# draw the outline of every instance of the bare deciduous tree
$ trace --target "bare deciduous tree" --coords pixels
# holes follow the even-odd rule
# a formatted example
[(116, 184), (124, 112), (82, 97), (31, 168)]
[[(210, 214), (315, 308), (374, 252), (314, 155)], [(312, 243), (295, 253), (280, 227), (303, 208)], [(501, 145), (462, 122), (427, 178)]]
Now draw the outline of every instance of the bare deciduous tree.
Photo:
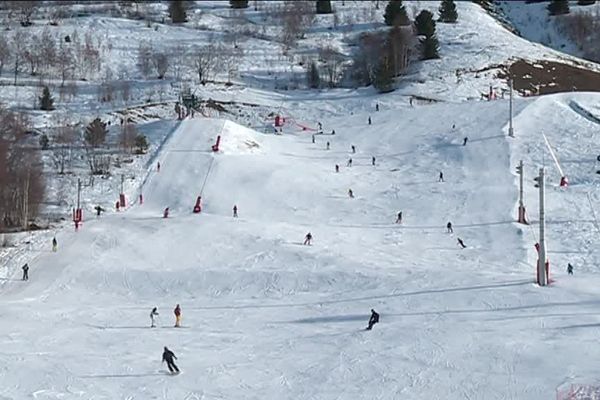
[(0, 75), (1, 75), (5, 65), (8, 63), (11, 57), (11, 48), (9, 43), (7, 39), (4, 35), (0, 35)]
[(157, 73), (158, 79), (164, 79), (165, 76), (170, 66), (169, 58), (167, 54), (163, 52), (158, 52), (153, 54), (152, 60)]
[(67, 124), (64, 120), (58, 128), (57, 134), (54, 139), (53, 154), (53, 158), (59, 174), (64, 174), (66, 169), (70, 169), (72, 158), (72, 151), (77, 139), (76, 131), (74, 127)]
[(152, 52), (153, 54), (152, 48), (149, 44), (145, 42), (141, 42), (138, 47), (137, 56), (137, 65), (141, 73), (144, 78), (148, 78), (152, 73)]
[(342, 64), (345, 58), (342, 54), (338, 52), (333, 48), (327, 45), (326, 47), (319, 49), (319, 57), (324, 64), (324, 71), (326, 72), (328, 83), (330, 87), (335, 87), (341, 74), (341, 70)]
[(138, 134), (136, 126), (127, 121), (123, 123), (121, 130), (120, 138), (119, 142), (124, 152), (128, 153), (132, 152), (135, 144), (135, 140)]

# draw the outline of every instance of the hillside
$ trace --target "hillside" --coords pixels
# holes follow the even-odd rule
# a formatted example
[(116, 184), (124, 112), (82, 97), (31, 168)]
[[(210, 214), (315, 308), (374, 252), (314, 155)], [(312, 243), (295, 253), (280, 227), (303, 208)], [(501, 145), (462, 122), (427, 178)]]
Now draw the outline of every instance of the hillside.
[[(105, 67), (121, 72), (131, 86), (132, 99), (99, 103), (96, 90), (104, 83), (100, 75), (77, 83), (80, 89), (70, 102), (57, 100), (56, 112), (40, 112), (24, 105), (39, 86), (32, 79), (12, 93), (0, 89), (0, 98), (9, 108), (29, 114), (38, 130), (53, 122), (57, 112), (82, 125), (97, 115), (111, 122), (109, 140), (119, 141), (119, 119), (132, 114), (137, 129), (148, 136), (151, 147), (144, 155), (119, 155), (120, 165), (82, 190), (84, 225), (75, 232), (71, 222), (53, 223), (50, 229), (9, 236), (16, 247), (1, 249), (0, 298), (4, 323), (0, 326), (2, 399), (387, 399), (584, 399), (568, 391), (599, 386), (594, 359), (600, 352), (597, 345), (599, 265), (600, 161), (600, 94), (588, 92), (533, 96), (551, 83), (518, 86), (513, 107), (515, 138), (508, 137), (509, 109), (505, 76), (518, 59), (535, 69), (541, 63), (558, 63), (596, 73), (596, 66), (511, 34), (482, 8), (469, 2), (458, 3), (459, 23), (438, 25), (441, 59), (413, 64), (394, 92), (379, 95), (372, 87), (303, 88), (303, 68), (278, 55), (276, 27), (262, 2), (242, 12), (229, 10), (227, 2), (193, 2), (187, 23), (177, 26), (161, 22), (166, 4), (148, 3), (149, 22), (107, 15), (106, 3), (95, 3), (100, 15), (81, 10), (54, 28), (63, 36), (76, 27), (106, 38)], [(254, 25), (254, 33), (239, 41), (235, 72), (221, 65), (203, 85), (185, 65), (178, 73), (190, 79), (144, 79), (133, 55), (142, 40), (159, 49), (205, 45), (246, 24)], [(293, 51), (295, 63), (325, 41), (349, 58), (352, 48), (348, 37), (383, 27), (375, 2), (336, 1), (337, 28), (331, 15), (319, 16)], [(551, 285), (542, 288), (535, 283), (536, 244), (539, 240), (539, 195), (533, 179), (542, 165), (547, 169), (546, 224)], [(75, 179), (90, 177), (84, 159), (74, 161), (69, 174), (48, 174), (49, 202), (62, 195), (65, 202), (48, 210), (68, 216), (76, 198)], [(517, 224), (518, 182), (515, 167), (521, 159), (525, 166), (525, 201), (529, 225)], [(194, 112), (177, 121), (173, 106), (186, 86), (201, 102)], [(164, 345), (175, 353), (182, 373), (172, 377), (160, 361)], [(423, 7), (436, 11), (440, 2), (410, 2), (407, 8), (412, 17)], [(123, 174), (127, 208), (114, 211)], [(175, 328), (172, 309), (179, 303), (183, 311), (182, 328)], [(380, 323), (365, 332), (371, 308), (380, 313)], [(556, 153), (562, 174), (551, 158), (543, 134)], [(150, 328), (150, 310), (158, 308), (157, 328)], [(21, 282), (21, 265), (30, 265), (29, 281)], [(107, 208), (100, 217), (92, 216), (97, 203)], [(54, 160), (48, 152), (43, 156), (47, 171)], [(491, 85), (498, 97), (484, 101)], [(50, 239), (58, 239), (58, 252), (51, 252)], [(12, 79), (5, 70), (0, 79), (4, 86)], [(202, 212), (192, 212), (199, 195)], [(575, 275), (566, 274), (567, 263), (574, 265)], [(308, 232), (313, 238), (311, 245), (302, 245)], [(29, 28), (44, 30), (39, 19)], [(570, 185), (558, 186), (563, 173)], [(210, 149), (220, 135), (219, 150)], [(275, 128), (276, 115), (284, 124)]]

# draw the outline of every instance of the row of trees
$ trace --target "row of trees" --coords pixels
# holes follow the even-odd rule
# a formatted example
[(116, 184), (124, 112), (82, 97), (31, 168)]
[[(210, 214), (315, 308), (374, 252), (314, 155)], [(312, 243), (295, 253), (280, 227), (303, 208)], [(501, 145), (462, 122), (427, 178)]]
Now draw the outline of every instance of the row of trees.
[(27, 132), (29, 127), (29, 122), (23, 115), (0, 108), (0, 230), (8, 230), (28, 227), (30, 221), (35, 218), (44, 194), (44, 182), (42, 176), (42, 165), (39, 150), (34, 146), (28, 144)]
[[(387, 26), (394, 26), (401, 25), (399, 26), (409, 25), (411, 23), (405, 8), (403, 4), (402, 0), (390, 0), (385, 8), (384, 17), (384, 21)], [(439, 21), (445, 23), (455, 23), (459, 19), (454, 0), (442, 0), (439, 9)]]
[[(570, 13), (569, 0), (551, 0), (547, 7), (550, 16), (569, 14)], [(579, 5), (586, 6), (595, 4), (597, 0), (578, 0), (577, 3)]]

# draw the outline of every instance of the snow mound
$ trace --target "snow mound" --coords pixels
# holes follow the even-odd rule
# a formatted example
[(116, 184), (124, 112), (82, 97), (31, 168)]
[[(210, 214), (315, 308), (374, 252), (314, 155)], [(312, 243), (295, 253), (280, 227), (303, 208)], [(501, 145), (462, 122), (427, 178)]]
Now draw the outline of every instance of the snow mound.
[(263, 149), (258, 137), (261, 134), (254, 130), (243, 126), (231, 121), (224, 121), (221, 133), (221, 142), (219, 146), (220, 151), (226, 154), (241, 154), (262, 152)]

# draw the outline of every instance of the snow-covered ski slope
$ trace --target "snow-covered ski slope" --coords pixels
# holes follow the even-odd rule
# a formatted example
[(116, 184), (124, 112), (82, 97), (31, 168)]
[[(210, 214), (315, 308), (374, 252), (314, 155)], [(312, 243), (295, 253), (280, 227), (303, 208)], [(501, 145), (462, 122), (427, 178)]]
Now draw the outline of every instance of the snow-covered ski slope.
[[(533, 284), (532, 232), (513, 223), (516, 200), (514, 160), (522, 152), (530, 164), (538, 153), (538, 138), (529, 131), (536, 123), (557, 140), (565, 134), (551, 131), (559, 121), (568, 122), (580, 143), (597, 143), (598, 130), (565, 105), (577, 100), (583, 108), (598, 99), (591, 95), (567, 95), (518, 101), (515, 108), (518, 139), (506, 139), (506, 101), (446, 104), (372, 112), (373, 125), (368, 125), (366, 112), (322, 121), (326, 131), (335, 126), (336, 135), (318, 135), (313, 145), (309, 133), (291, 130), (280, 136), (261, 134), (222, 119), (186, 119), (159, 153), (161, 171), (151, 170), (143, 189), (145, 203), (86, 222), (80, 232), (64, 231), (58, 235), (59, 252), (43, 251), (31, 260), (30, 282), (21, 283), (17, 271), (2, 288), (1, 396), (7, 399), (486, 399), (494, 398), (549, 399), (562, 382), (594, 379), (597, 355), (598, 255), (593, 245), (581, 251), (582, 240), (597, 244), (589, 210), (575, 209), (578, 215), (562, 214), (549, 224), (551, 260), (561, 264), (553, 286), (541, 289)], [(598, 198), (597, 183), (583, 182), (584, 162), (567, 164), (565, 170), (573, 172), (574, 185), (566, 190), (549, 188), (550, 218), (581, 199), (584, 186)], [(174, 350), (183, 373), (173, 378), (159, 362), (164, 345)], [(586, 265), (567, 278), (561, 266), (579, 251), (586, 252)], [(370, 332), (364, 331), (371, 307), (381, 313), (381, 322)], [(178, 302), (183, 308), (183, 328), (174, 328), (172, 309)], [(150, 329), (149, 311), (156, 305), (160, 311), (159, 328)], [(196, 197), (203, 194), (203, 213), (191, 214)], [(569, 155), (581, 145), (565, 140), (559, 144)], [(209, 148), (220, 133), (222, 151), (213, 155)], [(315, 236), (313, 246), (300, 245), (308, 230)], [(529, 210), (533, 211), (535, 192), (529, 187)], [(554, 114), (542, 120), (537, 113), (546, 108)], [(454, 222), (454, 234), (445, 233), (446, 221)], [(394, 224), (396, 212), (404, 212), (402, 225)], [(468, 247), (462, 251), (455, 242), (460, 236)], [(234, 203), (239, 207), (239, 219), (230, 215)], [(168, 219), (161, 218), (166, 205), (173, 211)], [(437, 182), (440, 169), (446, 182)], [(349, 187), (356, 198), (347, 198)]]

